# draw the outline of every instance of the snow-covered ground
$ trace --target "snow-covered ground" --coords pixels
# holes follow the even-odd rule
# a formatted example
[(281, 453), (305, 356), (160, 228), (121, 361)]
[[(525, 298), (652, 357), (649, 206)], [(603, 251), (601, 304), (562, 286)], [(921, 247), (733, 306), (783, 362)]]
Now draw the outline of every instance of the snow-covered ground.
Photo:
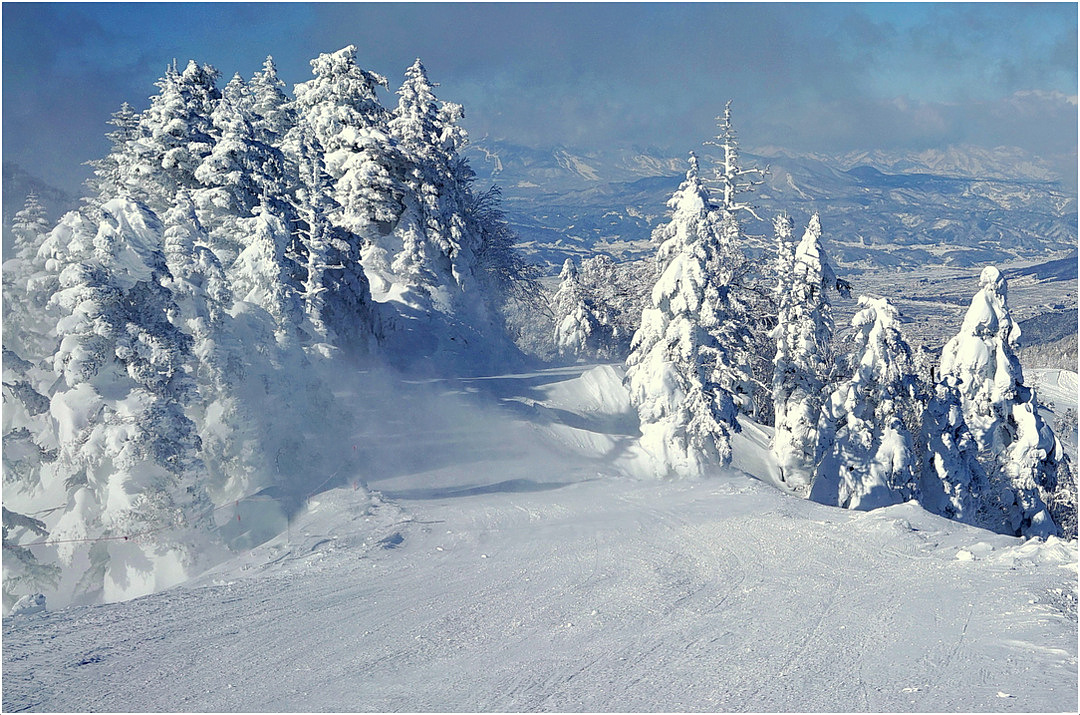
[[(772, 486), (767, 430), (750, 426), (735, 442), (735, 470), (699, 481), (659, 482), (637, 472), (636, 425), (615, 367), (601, 366), (466, 380), (397, 381), (373, 378), (355, 401), (371, 410), (394, 398), (396, 421), (369, 420), (356, 441), (370, 465), (357, 478), (378, 494), (347, 486), (313, 495), (283, 533), (185, 586), (129, 602), (5, 617), (3, 624), (3, 709), (7, 711), (462, 711), (1075, 711), (1077, 707), (1077, 552), (1075, 543), (1024, 541), (949, 522), (908, 503), (869, 513), (839, 510), (794, 498)], [(1075, 373), (1053, 382), (1075, 402)]]

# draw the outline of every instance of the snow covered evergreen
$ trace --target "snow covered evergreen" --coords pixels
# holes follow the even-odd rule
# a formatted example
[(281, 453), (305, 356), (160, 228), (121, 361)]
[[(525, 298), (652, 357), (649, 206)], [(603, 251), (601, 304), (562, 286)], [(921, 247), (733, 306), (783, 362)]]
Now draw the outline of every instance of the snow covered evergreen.
[(899, 332), (899, 313), (885, 299), (859, 296), (860, 309), (852, 319), (854, 345), (848, 358), (852, 376), (834, 390), (822, 410), (819, 428), (818, 464), (810, 490), (810, 498), (818, 502), (853, 509), (869, 510), (918, 497), (917, 462), (913, 436), (907, 426), (914, 420), (904, 413), (915, 409), (911, 351)]
[(833, 325), (829, 294), (834, 288), (836, 279), (822, 245), (822, 231), (819, 216), (814, 213), (798, 246), (791, 250), (791, 220), (780, 216), (774, 223), (777, 240), (777, 285), (775, 291), (779, 307), (777, 324), (772, 333), (775, 341), (774, 373), (772, 386), (774, 425), (773, 449), (783, 482), (804, 490), (813, 479), (818, 457), (820, 439), (818, 417), (825, 399), (833, 367), (831, 345)]
[(403, 157), (390, 138), (387, 124), (391, 114), (379, 103), (375, 88), (388, 86), (385, 77), (361, 68), (356, 63), (356, 46), (350, 45), (336, 52), (322, 54), (311, 62), (314, 78), (294, 87), (295, 99), (290, 107), (298, 119), (285, 141), (294, 155), (302, 141), (316, 142), (322, 154), (337, 209), (331, 217), (336, 224), (358, 236), (368, 246), (377, 246), (390, 233), (402, 210), (401, 199), (404, 189), (401, 183)]
[(924, 508), (946, 517), (975, 525), (997, 528), (1000, 518), (996, 506), (993, 502), (986, 473), (978, 459), (978, 445), (964, 420), (961, 396), (954, 377), (947, 376), (933, 388), (935, 392), (928, 402), (922, 417), (920, 439), (923, 461), (919, 484), (919, 500)]
[(46, 297), (44, 288), (51, 282), (43, 275), (44, 261), (38, 258), (37, 251), (44, 241), (50, 227), (45, 210), (32, 192), (26, 199), (23, 209), (16, 214), (12, 221), (15, 255), (5, 260), (2, 267), (4, 313), (3, 328), (3, 343), (6, 350), (13, 351), (28, 359), (43, 356), (51, 344), (45, 312)]
[(216, 84), (219, 74), (211, 65), (201, 65), (191, 60), (182, 72), (172, 64), (157, 85), (161, 91), (151, 99), (150, 107), (139, 115), (138, 127), (115, 159), (125, 164), (118, 169), (121, 177), (119, 191), (110, 196), (128, 195), (144, 202), (154, 213), (164, 214), (180, 189), (194, 190), (202, 186), (194, 173), (213, 151), (215, 144), (214, 110), (221, 96)]
[[(728, 281), (733, 287), (729, 311), (746, 326), (757, 325), (776, 314), (764, 272), (748, 259), (746, 250), (754, 240), (746, 232), (744, 222), (747, 217), (760, 221), (756, 206), (748, 198), (764, 181), (769, 169), (747, 166), (740, 157), (739, 140), (732, 119), (731, 100), (717, 119), (719, 131), (715, 139), (705, 143), (721, 150), (720, 162), (714, 169), (715, 180), (721, 188), (715, 202), (719, 216), (724, 249), (721, 261), (730, 275)], [(745, 395), (736, 401), (739, 410), (758, 419), (766, 418), (771, 410), (767, 396), (774, 369), (770, 357), (773, 348), (767, 330), (746, 330), (738, 343), (730, 346), (738, 355), (738, 361), (749, 367), (748, 378), (739, 390)]]
[(610, 311), (605, 303), (594, 296), (590, 287), (583, 284), (573, 260), (568, 258), (564, 263), (560, 276), (560, 285), (552, 300), (555, 319), (554, 341), (560, 355), (588, 359), (608, 359), (617, 351), (617, 329)]
[(997, 268), (991, 266), (984, 269), (980, 277), (980, 289), (973, 298), (960, 330), (943, 348), (940, 367), (941, 376), (953, 378), (960, 392), (964, 418), (978, 444), (983, 464), (989, 475), (992, 498), (1002, 512), (1004, 530), (1028, 536), (1045, 536), (1058, 533), (1059, 529), (1047, 508), (1047, 503), (1059, 488), (1058, 477), (1061, 450), (1052, 431), (1039, 415), (1034, 390), (1025, 384), (1021, 367), (1014, 351), (1021, 331), (1009, 312), (1006, 281)]
[(131, 200), (115, 199), (101, 206), (101, 217), (92, 235), (93, 224), (71, 215), (52, 235), (45, 248), (60, 265), (60, 290), (52, 298), (64, 314), (55, 327), (61, 344), (53, 359), (53, 369), (61, 384), (51, 396), (50, 411), (56, 426), (57, 459), (42, 466), (42, 483), (67, 489), (67, 504), (50, 533), (59, 543), (56, 552), (77, 597), (114, 599), (147, 593), (198, 571), (213, 546), (209, 517), (211, 505), (205, 491), (206, 472), (198, 454), (200, 446), (195, 426), (183, 411), (193, 398), (191, 339), (168, 321), (177, 307), (165, 282), (169, 275), (162, 249), (162, 225), (147, 207)]
[(747, 367), (732, 348), (744, 341), (746, 328), (730, 313), (731, 269), (724, 259), (728, 252), (720, 218), (701, 179), (696, 156), (691, 154), (687, 177), (668, 203), (672, 211), (671, 220), (655, 229), (653, 239), (658, 245), (657, 261), (662, 270), (652, 292), (650, 306), (645, 309), (627, 361), (626, 383), (641, 420), (642, 446), (652, 456), (661, 475), (696, 476), (731, 461), (730, 435), (738, 430), (736, 400), (746, 399), (745, 385), (750, 381)]

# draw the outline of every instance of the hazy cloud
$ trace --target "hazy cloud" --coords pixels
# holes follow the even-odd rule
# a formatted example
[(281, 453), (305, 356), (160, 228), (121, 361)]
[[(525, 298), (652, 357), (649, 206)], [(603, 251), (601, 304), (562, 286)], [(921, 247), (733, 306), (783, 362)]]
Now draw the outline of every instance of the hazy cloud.
[(735, 99), (736, 120), (745, 145), (779, 144), (795, 150), (830, 151), (883, 147), (918, 148), (957, 142), (1012, 144), (1043, 154), (1076, 154), (1076, 105), (1059, 98), (1076, 96), (1077, 10), (1075, 5), (979, 4), (399, 4), (14, 4), (3, 5), (4, 155), (70, 186), (84, 172), (77, 165), (104, 153), (107, 116), (125, 100), (142, 109), (165, 65), (174, 58), (212, 63), (227, 77), (238, 71), (247, 77), (272, 53), (285, 80), (293, 84), (310, 78), (309, 60), (317, 54), (356, 43), (360, 62), (397, 84), (415, 57), (422, 57), (444, 98), (466, 105), (466, 127), (475, 138), (489, 135), (529, 145), (648, 145), (682, 154), (713, 134), (716, 116), (728, 98)]

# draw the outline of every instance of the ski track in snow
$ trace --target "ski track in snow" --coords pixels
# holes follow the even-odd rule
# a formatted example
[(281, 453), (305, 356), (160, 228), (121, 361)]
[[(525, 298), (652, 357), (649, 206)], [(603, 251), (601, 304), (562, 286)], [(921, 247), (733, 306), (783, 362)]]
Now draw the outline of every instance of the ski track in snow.
[[(1068, 711), (1077, 709), (1076, 544), (1024, 542), (939, 519), (908, 503), (871, 513), (845, 511), (802, 501), (737, 471), (698, 481), (660, 482), (622, 474), (612, 463), (633, 439), (617, 399), (618, 375), (607, 367), (576, 380), (581, 368), (488, 380), (433, 381), (404, 396), (420, 406), (372, 443), (373, 470), (362, 476), (382, 500), (345, 487), (314, 496), (287, 532), (182, 587), (132, 601), (7, 618), (3, 621), (3, 710), (12, 711)], [(741, 468), (767, 471), (768, 457), (745, 445)], [(764, 430), (746, 432), (743, 445), (767, 444)]]

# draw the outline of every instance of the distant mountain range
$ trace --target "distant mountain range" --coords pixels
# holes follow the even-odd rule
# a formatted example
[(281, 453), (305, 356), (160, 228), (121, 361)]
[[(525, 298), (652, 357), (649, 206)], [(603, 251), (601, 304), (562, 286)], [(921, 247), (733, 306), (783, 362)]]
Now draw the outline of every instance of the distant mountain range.
[[(1051, 165), (1014, 148), (952, 147), (915, 153), (864, 152), (833, 156), (791, 153), (774, 147), (742, 154), (744, 165), (770, 166), (770, 175), (755, 197), (765, 221), (782, 210), (803, 224), (812, 212), (819, 211), (835, 261), (849, 271), (886, 267), (907, 268), (930, 264), (971, 265), (1061, 254), (1077, 245), (1077, 193), (1055, 180)], [(553, 270), (567, 257), (604, 251), (619, 259), (632, 259), (651, 253), (650, 232), (666, 216), (665, 202), (680, 183), (686, 164), (685, 157), (673, 157), (651, 148), (604, 152), (577, 152), (564, 147), (540, 150), (485, 139), (475, 143), (467, 152), (479, 179), (502, 185), (507, 214), (521, 236), (523, 249)], [(771, 241), (771, 225), (750, 219), (746, 225), (758, 248)], [(714, 159), (707, 147), (699, 153), (706, 171)]]
[[(770, 167), (769, 176), (754, 198), (764, 222), (747, 220), (751, 251), (762, 251), (771, 241), (771, 217), (784, 210), (802, 225), (813, 211), (819, 211), (833, 260), (849, 273), (869, 269), (946, 265), (972, 266), (1015, 259), (1054, 258), (1077, 246), (1077, 192), (1056, 180), (1052, 165), (1015, 148), (954, 147), (911, 153), (876, 151), (836, 155), (798, 154), (773, 146), (742, 153), (744, 164)], [(604, 251), (620, 261), (651, 255), (650, 231), (667, 217), (666, 202), (685, 175), (686, 157), (672, 156), (654, 148), (633, 147), (608, 151), (579, 151), (564, 147), (534, 149), (485, 138), (472, 144), (466, 151), (481, 184), (496, 183), (502, 188), (506, 214), (521, 238), (520, 248), (555, 273), (566, 257), (581, 257)], [(30, 191), (36, 192), (53, 220), (77, 205), (77, 200), (11, 162), (3, 162), (3, 217), (5, 254), (10, 248), (10, 222)], [(715, 159), (710, 146), (698, 151), (707, 172)]]

